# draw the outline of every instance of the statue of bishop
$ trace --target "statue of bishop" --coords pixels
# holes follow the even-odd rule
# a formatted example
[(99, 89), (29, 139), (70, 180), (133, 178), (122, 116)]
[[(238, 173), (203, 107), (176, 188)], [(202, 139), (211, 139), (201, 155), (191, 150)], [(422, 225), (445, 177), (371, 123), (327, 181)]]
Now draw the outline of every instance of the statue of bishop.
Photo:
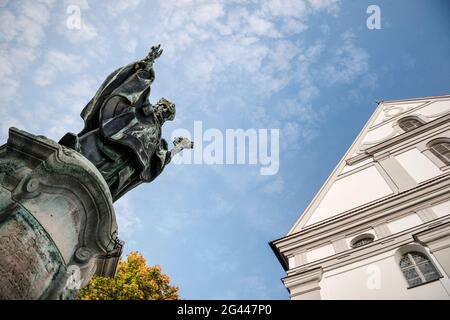
[(152, 47), (146, 58), (127, 65), (112, 72), (104, 81), (94, 96), (84, 108), (81, 115), (84, 121), (84, 129), (76, 135), (68, 132), (58, 143), (78, 151), (97, 167), (105, 179), (110, 189), (114, 202), (127, 192), (143, 182), (151, 182), (161, 173), (174, 155), (184, 149), (193, 148), (193, 142), (186, 138), (180, 137), (175, 138), (173, 142), (174, 148), (169, 151), (167, 141), (162, 138), (161, 131), (162, 126), (165, 122), (174, 120), (176, 112), (175, 104), (162, 97), (156, 104), (152, 105), (149, 101), (151, 86), (155, 78), (153, 63), (161, 55), (160, 45)]

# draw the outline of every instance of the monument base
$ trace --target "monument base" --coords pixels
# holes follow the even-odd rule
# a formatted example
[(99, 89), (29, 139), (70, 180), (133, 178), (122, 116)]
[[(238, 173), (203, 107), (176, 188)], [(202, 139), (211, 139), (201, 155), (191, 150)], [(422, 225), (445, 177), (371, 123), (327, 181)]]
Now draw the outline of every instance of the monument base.
[(111, 194), (107, 185), (101, 174), (88, 160), (78, 153), (42, 136), (35, 136), (15, 128), (10, 128), (8, 142), (0, 148), (0, 299), (74, 299), (78, 289), (86, 285), (94, 274), (108, 276), (114, 276), (124, 243), (117, 238), (117, 227)]

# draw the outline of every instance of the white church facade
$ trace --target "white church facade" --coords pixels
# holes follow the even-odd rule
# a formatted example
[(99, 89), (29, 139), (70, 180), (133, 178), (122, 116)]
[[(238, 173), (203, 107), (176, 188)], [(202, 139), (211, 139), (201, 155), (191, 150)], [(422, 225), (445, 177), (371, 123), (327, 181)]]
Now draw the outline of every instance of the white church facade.
[(450, 95), (433, 97), (379, 102), (375, 111), (348, 151), (300, 217), (285, 236), (269, 243), (287, 273), (282, 280), (292, 299), (450, 299)]

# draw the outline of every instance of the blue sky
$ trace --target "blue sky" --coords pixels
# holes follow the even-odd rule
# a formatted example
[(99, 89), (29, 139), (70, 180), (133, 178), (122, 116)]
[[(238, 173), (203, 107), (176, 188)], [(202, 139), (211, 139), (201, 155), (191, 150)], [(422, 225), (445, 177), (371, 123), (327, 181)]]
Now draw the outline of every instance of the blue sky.
[[(335, 1), (331, 0), (255, 1), (145, 1), (141, 0), (97, 1), (0, 1), (0, 139), (5, 143), (8, 127), (13, 126), (57, 140), (67, 131), (78, 132), (82, 127), (80, 112), (106, 76), (116, 68), (143, 57), (151, 45), (161, 43), (165, 51), (155, 64), (156, 80), (152, 88), (151, 103), (163, 96), (178, 104), (176, 120), (164, 126), (163, 133), (167, 139), (177, 127), (192, 130), (194, 121), (201, 120), (204, 128), (280, 129), (280, 167), (277, 175), (261, 176), (256, 165), (171, 165), (153, 183), (141, 186), (116, 203), (120, 237), (126, 241), (126, 251), (136, 250), (144, 254), (149, 264), (159, 264), (175, 285), (179, 285), (181, 297), (190, 299), (287, 299), (288, 295), (280, 280), (285, 274), (267, 243), (285, 235), (344, 153), (375, 108), (377, 99), (385, 100), (448, 94), (450, 79), (449, 1), (439, 1)], [(372, 3), (381, 8), (381, 30), (369, 30), (366, 26), (367, 8)], [(81, 29), (67, 28), (68, 7), (77, 5), (81, 13)]]

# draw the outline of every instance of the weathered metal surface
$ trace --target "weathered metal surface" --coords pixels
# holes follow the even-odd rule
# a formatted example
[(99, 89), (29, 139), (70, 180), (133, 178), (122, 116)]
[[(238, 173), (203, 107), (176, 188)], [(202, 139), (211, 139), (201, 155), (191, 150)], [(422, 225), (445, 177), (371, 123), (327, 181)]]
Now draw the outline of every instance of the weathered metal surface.
[(93, 164), (80, 154), (43, 137), (38, 137), (11, 127), (8, 143), (0, 148), (0, 299), (73, 299), (78, 288), (86, 284), (93, 274), (114, 275), (123, 244), (117, 237), (117, 226), (110, 192), (105, 180)]
[[(56, 283), (55, 281), (65, 273), (65, 267), (61, 255), (49, 236), (33, 216), (18, 204), (13, 204), (2, 211), (8, 213), (8, 218), (1, 223), (0, 231), (0, 299), (27, 299), (46, 298), (47, 293), (51, 292)], [(7, 193), (0, 191), (4, 195)]]
[(154, 106), (149, 101), (150, 89), (155, 77), (153, 66), (154, 60), (161, 55), (162, 51), (158, 45), (151, 49), (147, 57), (129, 64), (112, 72), (104, 81), (93, 97), (82, 111), (81, 115), (85, 123), (84, 129), (79, 134), (68, 133), (61, 139), (60, 143), (81, 153), (96, 166), (106, 180), (114, 201), (135, 187), (144, 182), (151, 182), (163, 171), (166, 165), (170, 162), (173, 155), (185, 148), (193, 148), (193, 143), (186, 138), (178, 138), (174, 140), (174, 148), (169, 151), (167, 142), (161, 137), (161, 128), (165, 122), (174, 120), (176, 111), (175, 104), (162, 97)]

